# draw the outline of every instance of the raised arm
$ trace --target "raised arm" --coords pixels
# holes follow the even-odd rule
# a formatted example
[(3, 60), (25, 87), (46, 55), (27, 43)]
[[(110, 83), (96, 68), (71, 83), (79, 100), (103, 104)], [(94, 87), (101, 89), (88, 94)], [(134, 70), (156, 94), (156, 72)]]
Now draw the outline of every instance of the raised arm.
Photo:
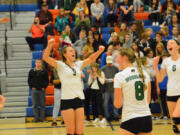
[(50, 53), (55, 43), (55, 40), (54, 39), (50, 39), (48, 42), (47, 48), (45, 50), (43, 56), (43, 60), (53, 67), (57, 69), (57, 61), (54, 59), (50, 57)]
[(155, 75), (158, 83), (162, 82), (163, 81), (165, 76), (166, 76), (166, 69), (162, 68), (161, 69), (159, 72), (158, 65), (160, 57), (158, 56), (159, 57), (155, 57), (153, 61), (153, 66), (155, 71)]
[(103, 51), (104, 52), (105, 47), (103, 46), (99, 46), (99, 50), (91, 55), (91, 56), (83, 61), (83, 65), (81, 66), (85, 67), (84, 66), (92, 64), (100, 55)]

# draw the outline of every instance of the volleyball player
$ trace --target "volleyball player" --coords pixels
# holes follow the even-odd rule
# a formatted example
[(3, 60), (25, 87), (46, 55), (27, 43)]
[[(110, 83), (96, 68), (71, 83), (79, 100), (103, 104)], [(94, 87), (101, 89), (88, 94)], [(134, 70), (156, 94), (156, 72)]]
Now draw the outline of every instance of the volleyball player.
[(158, 82), (162, 82), (167, 73), (168, 77), (167, 92), (167, 102), (170, 115), (171, 118), (173, 122), (172, 122), (174, 134), (176, 135), (180, 135), (180, 44), (178, 41), (171, 39), (173, 40), (169, 40), (167, 45), (167, 49), (170, 55), (170, 57), (166, 58), (163, 62), (161, 66), (161, 70), (159, 72), (158, 65), (159, 61), (159, 57), (154, 58), (154, 68), (156, 76)]
[[(117, 56), (116, 61), (118, 64), (121, 71), (115, 75), (114, 84), (115, 91), (114, 96), (114, 106), (117, 108), (121, 108), (119, 107), (123, 106), (122, 111), (122, 123), (120, 127), (119, 135), (151, 135), (152, 127), (152, 122), (151, 113), (149, 108), (150, 98), (150, 89), (151, 91), (150, 79), (149, 75), (144, 71), (142, 69), (140, 61), (136, 59), (136, 57), (132, 49), (128, 48), (121, 48)], [(137, 67), (134, 67), (133, 64), (136, 60), (137, 64)]]
[(76, 61), (75, 50), (71, 47), (64, 47), (62, 50), (62, 55), (63, 61), (57, 61), (49, 56), (52, 49), (55, 43), (54, 39), (52, 39), (48, 42), (48, 46), (46, 49), (44, 53), (43, 58), (46, 62), (52, 66), (57, 69), (58, 75), (61, 80), (61, 87), (62, 91), (61, 100), (61, 112), (66, 126), (67, 134), (68, 135), (81, 135), (83, 134), (84, 122), (84, 106), (83, 102), (84, 98), (83, 89), (83, 83), (81, 79), (81, 76), (83, 67), (94, 62), (104, 50), (104, 46), (100, 46), (98, 51), (94, 53), (88, 58), (83, 61)]
[(0, 112), (3, 108), (5, 103), (5, 99), (1, 94), (0, 96)]

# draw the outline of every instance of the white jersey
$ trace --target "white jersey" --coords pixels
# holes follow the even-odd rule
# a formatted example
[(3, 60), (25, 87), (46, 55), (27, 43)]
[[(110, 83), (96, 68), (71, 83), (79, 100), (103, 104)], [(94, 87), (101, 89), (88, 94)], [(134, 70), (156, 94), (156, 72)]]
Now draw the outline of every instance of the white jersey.
[(66, 64), (64, 62), (58, 61), (57, 62), (58, 64), (57, 69), (58, 75), (61, 81), (61, 91), (62, 89), (61, 95), (61, 99), (75, 99), (73, 98), (79, 97), (80, 99), (84, 99), (83, 87), (83, 83), (81, 79), (82, 72), (81, 69), (83, 61), (79, 61), (74, 63), (75, 75), (73, 75), (74, 73), (72, 69)]
[[(123, 101), (122, 118), (122, 122), (135, 118), (139, 117), (150, 116), (151, 114), (149, 107), (148, 100), (148, 92), (147, 88), (144, 92), (143, 87), (142, 79), (136, 67), (130, 67), (123, 70), (123, 71), (116, 74), (115, 77), (114, 84), (114, 88), (120, 88), (122, 89), (123, 97)], [(150, 82), (150, 78), (148, 74), (144, 71), (143, 71), (145, 78), (145, 83), (148, 88), (148, 83)]]
[(180, 95), (180, 59), (176, 60), (178, 61), (174, 61), (170, 58), (172, 57), (169, 57), (164, 60), (163, 61), (162, 66), (161, 64), (161, 68), (166, 70), (168, 77), (167, 92), (167, 96), (175, 96)]

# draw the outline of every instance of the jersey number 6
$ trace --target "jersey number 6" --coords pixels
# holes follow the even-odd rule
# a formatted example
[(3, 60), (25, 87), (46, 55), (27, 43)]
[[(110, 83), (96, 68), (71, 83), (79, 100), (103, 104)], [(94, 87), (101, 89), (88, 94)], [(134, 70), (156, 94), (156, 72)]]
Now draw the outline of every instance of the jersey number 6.
[(135, 95), (137, 100), (139, 101), (144, 99), (144, 94), (143, 83), (140, 81), (136, 81), (135, 84)]

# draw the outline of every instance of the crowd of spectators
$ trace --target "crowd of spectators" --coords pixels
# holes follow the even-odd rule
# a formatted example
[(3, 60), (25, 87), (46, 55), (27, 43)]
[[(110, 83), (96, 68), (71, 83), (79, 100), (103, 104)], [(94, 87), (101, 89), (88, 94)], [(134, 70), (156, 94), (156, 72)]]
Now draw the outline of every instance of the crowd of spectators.
[[(167, 48), (167, 40), (174, 39), (178, 42), (180, 42), (180, 31), (179, 27), (180, 9), (180, 0), (178, 4), (171, 0), (165, 0), (163, 3), (158, 0), (80, 0), (56, 0), (52, 2), (51, 0), (38, 0), (38, 6), (39, 10), (36, 14), (35, 19), (29, 32), (32, 32), (32, 37), (27, 37), (26, 39), (32, 51), (33, 49), (32, 44), (39, 43), (44, 44), (44, 48), (46, 47), (48, 35), (58, 35), (62, 37), (60, 43), (60, 51), (62, 48), (62, 42), (72, 46), (76, 51), (76, 57), (80, 59), (85, 59), (90, 56), (93, 52), (97, 51), (98, 47), (101, 45), (105, 46), (105, 51), (98, 59), (94, 65), (86, 68), (82, 73), (86, 76), (82, 78), (85, 86), (84, 90), (86, 99), (85, 104), (85, 108), (88, 121), (89, 119), (89, 111), (88, 107), (91, 98), (95, 122), (99, 121), (97, 118), (99, 114), (107, 118), (105, 120), (111, 120), (111, 115), (108, 111), (108, 100), (113, 98), (113, 80), (114, 76), (118, 71), (118, 66), (115, 61), (118, 49), (125, 47), (132, 48), (136, 55), (136, 57), (140, 59), (143, 64), (144, 68), (149, 74), (151, 76), (152, 86), (152, 102), (158, 102), (158, 98), (159, 94), (162, 102), (160, 102), (163, 112), (163, 118), (168, 118), (167, 106), (164, 101), (165, 101), (167, 80), (163, 80), (163, 84), (157, 84), (152, 64), (153, 64), (153, 57), (158, 56), (162, 57), (159, 66), (160, 66), (164, 58), (168, 57)], [(143, 20), (136, 20), (134, 14), (144, 12), (149, 13), (149, 19), (152, 24), (150, 27), (145, 27)], [(59, 14), (56, 18), (54, 27), (52, 24), (53, 20), (53, 15), (47, 9), (53, 9), (53, 7), (59, 10)], [(118, 113), (115, 108), (112, 113), (114, 119), (118, 119)], [(109, 27), (110, 32), (102, 35), (102, 29)], [(104, 91), (100, 90), (103, 87), (100, 85), (107, 86)], [(111, 36), (106, 41), (105, 38), (106, 34)], [(97, 78), (97, 82), (92, 82), (93, 77)], [(153, 26), (160, 29), (154, 31)], [(102, 109), (104, 105), (105, 109)], [(70, 24), (74, 23), (74, 25)]]

